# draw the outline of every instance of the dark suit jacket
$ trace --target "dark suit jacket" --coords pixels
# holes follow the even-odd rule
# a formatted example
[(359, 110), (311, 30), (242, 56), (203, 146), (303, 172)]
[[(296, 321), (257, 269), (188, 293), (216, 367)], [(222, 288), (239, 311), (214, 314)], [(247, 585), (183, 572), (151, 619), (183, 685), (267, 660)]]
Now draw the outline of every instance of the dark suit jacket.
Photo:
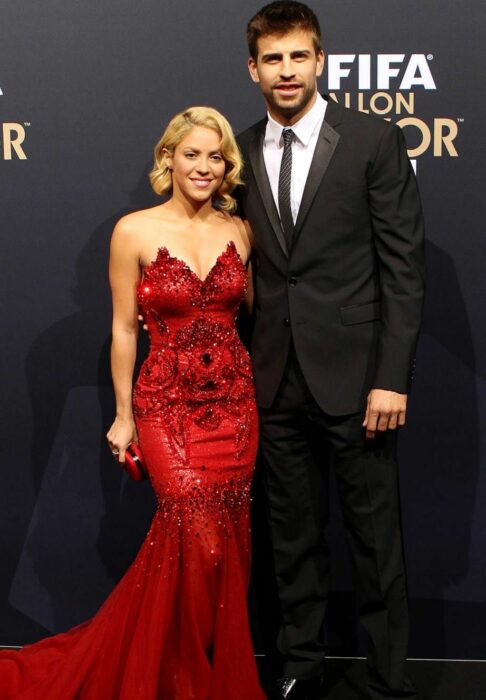
[(408, 394), (413, 368), (413, 360), (422, 312), (425, 270), (423, 220), (419, 195), (401, 129), (387, 121), (345, 108), (329, 99), (301, 204), (291, 247), (287, 249), (265, 168), (262, 150), (266, 118), (237, 137), (245, 162), (244, 181), (239, 197), (243, 216), (248, 219), (255, 237), (255, 312), (252, 347), (258, 403), (263, 407), (271, 406), (283, 374), (291, 336), (303, 374), (310, 389), (321, 408), (329, 414), (340, 415), (356, 412), (363, 408), (370, 388), (382, 388)]

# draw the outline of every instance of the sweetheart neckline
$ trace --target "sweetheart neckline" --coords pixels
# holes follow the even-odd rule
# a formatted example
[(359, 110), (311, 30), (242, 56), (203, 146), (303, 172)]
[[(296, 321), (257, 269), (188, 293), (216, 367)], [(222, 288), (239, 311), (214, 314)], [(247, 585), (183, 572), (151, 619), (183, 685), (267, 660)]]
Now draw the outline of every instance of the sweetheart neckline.
[(162, 252), (165, 252), (168, 258), (179, 263), (203, 286), (216, 268), (222, 257), (227, 254), (229, 250), (233, 250), (242, 266), (246, 270), (246, 266), (233, 240), (229, 240), (224, 248), (216, 258), (205, 277), (201, 278), (187, 262), (181, 258), (173, 255), (168, 250), (167, 246), (163, 245), (158, 248), (155, 259), (150, 262), (144, 267), (143, 272), (144, 276), (148, 270), (156, 265)]

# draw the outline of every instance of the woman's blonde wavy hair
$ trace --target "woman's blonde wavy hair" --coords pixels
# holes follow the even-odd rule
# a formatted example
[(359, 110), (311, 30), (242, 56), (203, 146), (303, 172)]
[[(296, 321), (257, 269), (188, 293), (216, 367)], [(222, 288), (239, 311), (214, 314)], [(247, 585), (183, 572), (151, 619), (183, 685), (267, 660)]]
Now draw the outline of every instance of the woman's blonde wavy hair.
[(226, 166), (224, 178), (219, 189), (215, 194), (213, 201), (214, 206), (229, 213), (233, 212), (236, 208), (236, 202), (231, 193), (237, 185), (243, 184), (240, 175), (242, 167), (242, 158), (231, 127), (225, 117), (214, 108), (202, 106), (195, 106), (187, 109), (177, 114), (172, 118), (154, 150), (154, 164), (149, 176), (152, 187), (156, 194), (163, 195), (172, 191), (172, 174), (167, 164), (165, 149), (172, 157), (177, 146), (190, 131), (197, 125), (211, 129), (217, 133), (221, 139), (220, 146), (221, 154)]

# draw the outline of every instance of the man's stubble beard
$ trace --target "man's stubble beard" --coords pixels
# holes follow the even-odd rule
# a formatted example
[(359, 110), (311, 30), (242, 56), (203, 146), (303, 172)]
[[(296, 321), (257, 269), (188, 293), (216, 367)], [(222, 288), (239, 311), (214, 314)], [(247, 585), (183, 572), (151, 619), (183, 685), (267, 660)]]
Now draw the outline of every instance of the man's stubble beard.
[(283, 101), (276, 100), (273, 90), (271, 92), (271, 97), (270, 104), (272, 111), (278, 115), (280, 115), (287, 120), (292, 118), (296, 115), (305, 110), (305, 109), (309, 103), (316, 94), (317, 90), (315, 86), (306, 88), (302, 94), (301, 98), (295, 104), (288, 104)]

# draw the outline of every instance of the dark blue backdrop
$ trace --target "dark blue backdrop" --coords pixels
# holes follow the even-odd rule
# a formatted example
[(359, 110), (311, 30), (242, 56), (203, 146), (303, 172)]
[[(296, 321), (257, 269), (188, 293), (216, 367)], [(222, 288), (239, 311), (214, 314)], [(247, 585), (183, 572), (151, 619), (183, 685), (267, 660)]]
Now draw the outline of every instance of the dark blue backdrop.
[[(168, 119), (186, 105), (204, 103), (220, 108), (238, 131), (262, 116), (262, 100), (246, 71), (245, 23), (261, 2), (228, 0), (203, 3), (144, 0), (129, 2), (4, 0), (0, 12), (0, 128), (2, 300), (2, 415), (0, 515), (0, 644), (21, 644), (66, 627), (93, 613), (127, 566), (143, 538), (154, 506), (149, 487), (128, 483), (110, 459), (103, 437), (113, 413), (108, 360), (110, 304), (106, 273), (108, 243), (113, 224), (123, 212), (155, 203), (146, 178), (154, 143)], [(417, 153), (416, 166), (427, 218), (429, 283), (425, 320), (418, 356), (408, 427), (401, 436), (401, 477), (412, 614), (412, 656), (484, 658), (486, 643), (486, 481), (484, 431), (486, 408), (485, 302), (484, 171), (485, 142), (482, 121), (485, 109), (482, 36), (486, 7), (478, 0), (458, 4), (455, 0), (371, 0), (365, 3), (342, 0), (334, 2), (309, 1), (322, 22), (326, 53), (331, 54), (336, 98), (366, 109), (371, 104), (387, 118), (412, 120), (404, 128), (410, 148)], [(331, 527), (334, 553), (333, 601), (329, 636), (335, 650), (356, 651), (351, 580), (339, 516), (335, 509)], [(397, 93), (412, 107), (397, 114)], [(402, 87), (406, 75), (413, 83)], [(327, 71), (321, 87), (327, 89)]]

